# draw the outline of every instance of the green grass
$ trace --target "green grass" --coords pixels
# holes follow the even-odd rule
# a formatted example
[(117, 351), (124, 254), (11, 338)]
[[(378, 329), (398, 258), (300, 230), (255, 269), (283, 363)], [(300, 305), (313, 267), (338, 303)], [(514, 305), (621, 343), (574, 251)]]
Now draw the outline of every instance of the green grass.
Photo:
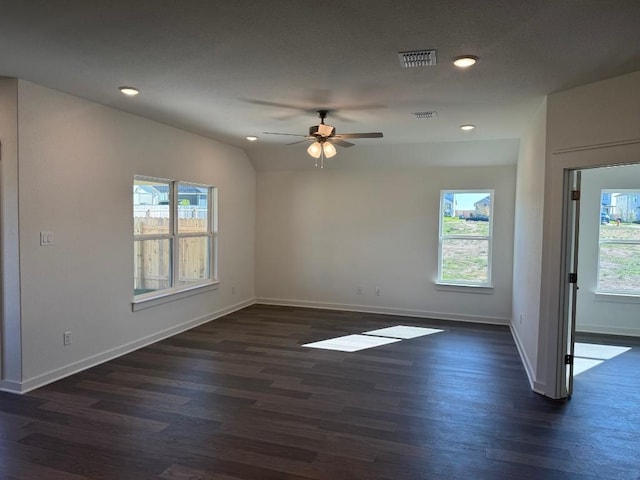
[(638, 292), (640, 289), (640, 245), (626, 244), (603, 244), (600, 250), (600, 263), (598, 283), (598, 288), (602, 290), (608, 290), (632, 292)]
[(443, 241), (442, 264), (442, 280), (457, 281), (467, 281), (475, 283), (487, 282), (488, 266), (488, 240), (462, 240), (452, 239)]
[(611, 223), (600, 226), (600, 240), (640, 240), (640, 224), (621, 223), (619, 226), (614, 223)]
[[(638, 293), (640, 289), (640, 245), (628, 244), (602, 244), (600, 248), (598, 289), (602, 290)], [(600, 240), (640, 240), (640, 224), (621, 223), (620, 225), (611, 223), (600, 226)]]
[(489, 222), (471, 221), (462, 220), (458, 218), (444, 217), (443, 220), (443, 235), (459, 235), (482, 236), (489, 236)]

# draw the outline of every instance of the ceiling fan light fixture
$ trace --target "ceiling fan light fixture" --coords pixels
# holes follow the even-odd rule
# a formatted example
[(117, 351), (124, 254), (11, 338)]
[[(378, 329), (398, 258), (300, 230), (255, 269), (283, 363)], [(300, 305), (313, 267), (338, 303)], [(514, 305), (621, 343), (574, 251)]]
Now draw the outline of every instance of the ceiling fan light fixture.
[(337, 152), (335, 147), (332, 143), (324, 142), (322, 145), (323, 153), (324, 151), (324, 156), (327, 158), (331, 158), (335, 156)]
[(322, 123), (322, 124), (317, 125), (317, 133), (322, 136), (324, 137), (328, 137), (332, 135), (335, 131), (335, 127), (328, 125), (326, 125)]
[(453, 59), (453, 63), (456, 67), (464, 69), (472, 66), (476, 64), (479, 59), (477, 56), (467, 55), (456, 57)]
[(323, 149), (322, 150), (322, 145), (318, 142), (314, 142), (308, 147), (307, 152), (310, 156), (317, 159), (321, 156)]

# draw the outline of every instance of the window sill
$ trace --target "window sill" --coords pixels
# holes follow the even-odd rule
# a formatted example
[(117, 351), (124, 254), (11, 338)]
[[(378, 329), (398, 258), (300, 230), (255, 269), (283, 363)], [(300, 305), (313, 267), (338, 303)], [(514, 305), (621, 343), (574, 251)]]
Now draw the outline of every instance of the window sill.
[(436, 290), (441, 291), (446, 291), (466, 293), (489, 294), (493, 294), (494, 288), (492, 285), (481, 285), (461, 284), (445, 283), (439, 282), (435, 282)]
[(630, 303), (640, 303), (640, 295), (636, 294), (609, 293), (604, 292), (594, 292), (595, 301), (600, 302)]
[(219, 281), (214, 281), (205, 284), (201, 284), (175, 289), (166, 290), (142, 295), (132, 300), (132, 311), (136, 312), (145, 309), (154, 307), (159, 305), (189, 297), (198, 294), (210, 291), (217, 290), (219, 285)]

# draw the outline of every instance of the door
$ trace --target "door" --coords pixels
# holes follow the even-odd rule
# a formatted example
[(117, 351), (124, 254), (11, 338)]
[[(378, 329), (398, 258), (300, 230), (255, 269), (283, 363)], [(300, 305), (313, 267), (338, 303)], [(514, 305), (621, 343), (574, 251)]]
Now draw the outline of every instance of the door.
[(565, 207), (567, 215), (567, 230), (565, 251), (566, 265), (566, 280), (565, 299), (567, 322), (567, 330), (564, 336), (564, 350), (565, 354), (563, 360), (564, 375), (563, 396), (570, 397), (573, 391), (574, 358), (576, 323), (576, 309), (578, 289), (578, 258), (579, 236), (581, 170), (568, 170), (565, 185)]

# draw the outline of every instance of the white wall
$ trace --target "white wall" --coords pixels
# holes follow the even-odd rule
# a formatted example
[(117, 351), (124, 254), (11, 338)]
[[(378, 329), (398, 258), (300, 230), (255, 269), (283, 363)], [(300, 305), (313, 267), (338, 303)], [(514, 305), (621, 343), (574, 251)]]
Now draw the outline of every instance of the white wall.
[[(496, 167), (470, 168), (439, 167), (407, 169), (323, 170), (259, 172), (257, 183), (257, 203), (256, 287), (258, 301), (266, 302), (340, 308), (488, 322), (507, 323), (511, 317), (512, 257), (515, 180), (515, 165)], [(493, 294), (466, 293), (438, 290), (434, 284), (437, 271), (439, 197), (441, 189), (495, 189)], [(375, 288), (381, 288), (381, 296), (375, 296)], [(362, 287), (362, 296), (357, 293), (357, 287)]]
[(544, 182), (547, 110), (545, 99), (535, 115), (528, 130), (521, 140), (517, 169), (515, 208), (513, 289), (512, 330), (532, 386), (536, 389), (536, 369), (538, 353), (538, 331), (540, 320), (541, 265), (542, 247), (542, 234), (544, 199)]
[[(327, 168), (333, 170), (368, 170), (382, 168), (410, 169), (436, 167), (514, 166), (518, 153), (519, 139), (474, 140), (407, 144), (377, 144), (375, 139), (358, 139), (356, 147), (346, 149), (338, 148), (338, 154), (334, 158), (324, 160)], [(306, 154), (306, 144), (284, 146), (255, 143), (248, 145), (248, 154), (257, 171), (290, 170), (309, 170), (313, 165), (314, 160)]]
[(600, 216), (601, 206), (601, 189), (640, 189), (640, 165), (612, 168), (589, 169), (582, 172), (579, 250), (578, 270), (580, 287), (577, 298), (577, 317), (576, 326), (579, 331), (640, 336), (640, 299), (619, 297), (607, 295), (596, 295)]
[[(19, 81), (18, 117), (19, 159), (19, 209), (22, 351), (22, 389), (30, 388), (242, 306), (254, 299), (255, 195), (255, 172), (243, 151), (186, 132), (23, 81)], [(135, 174), (207, 183), (219, 186), (219, 289), (137, 312), (132, 312), (133, 258), (131, 203), (132, 180)], [(39, 232), (43, 230), (53, 231), (55, 246), (39, 247)], [(73, 338), (72, 346), (63, 347), (62, 333), (71, 330)]]
[(563, 268), (562, 233), (564, 224), (562, 216), (564, 173), (567, 169), (640, 162), (640, 133), (637, 128), (640, 123), (640, 71), (622, 76), (550, 95), (547, 102), (547, 146), (545, 176), (545, 193), (541, 306), (537, 376), (545, 386), (547, 395), (554, 397), (560, 396), (562, 392), (561, 360), (564, 354), (562, 336), (564, 329), (561, 304), (565, 285)]

